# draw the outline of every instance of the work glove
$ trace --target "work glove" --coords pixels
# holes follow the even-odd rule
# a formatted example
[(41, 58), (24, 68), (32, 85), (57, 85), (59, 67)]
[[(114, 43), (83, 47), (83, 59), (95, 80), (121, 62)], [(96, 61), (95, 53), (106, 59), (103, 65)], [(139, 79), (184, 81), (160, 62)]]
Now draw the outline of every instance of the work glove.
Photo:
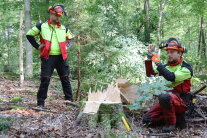
[(155, 51), (155, 46), (152, 44), (151, 43), (148, 47), (148, 52), (147, 56), (148, 54), (148, 59), (151, 59), (153, 62), (158, 63), (160, 62), (159, 56), (158, 55)]
[(151, 58), (153, 62), (157, 63), (160, 62), (160, 58), (159, 58), (158, 54), (153, 54), (153, 57)]
[(147, 57), (148, 59), (152, 59), (152, 58), (155, 53), (155, 46), (151, 44), (149, 44), (148, 48), (148, 52)]

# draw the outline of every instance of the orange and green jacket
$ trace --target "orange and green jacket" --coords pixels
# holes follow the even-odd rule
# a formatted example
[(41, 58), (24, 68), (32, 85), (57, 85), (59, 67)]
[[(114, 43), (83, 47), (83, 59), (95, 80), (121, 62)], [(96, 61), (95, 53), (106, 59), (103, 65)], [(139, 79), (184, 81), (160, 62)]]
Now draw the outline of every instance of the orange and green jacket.
[(49, 55), (62, 55), (62, 56), (64, 60), (67, 59), (68, 55), (66, 50), (68, 45), (69, 47), (72, 43), (74, 39), (73, 40), (73, 36), (69, 30), (63, 25), (62, 25), (59, 23), (55, 26), (51, 24), (50, 20), (48, 18), (48, 21), (44, 23), (40, 23), (38, 24), (27, 32), (27, 36), (26, 34), (28, 40), (31, 44), (31, 45), (37, 49), (40, 46), (36, 41), (34, 37), (39, 35), (41, 44), (45, 44), (45, 47), (42, 48), (40, 54), (41, 57), (47, 59), (49, 58)]
[(149, 78), (151, 75), (155, 75), (159, 73), (159, 75), (163, 76), (166, 80), (170, 81), (170, 83), (166, 86), (173, 88), (170, 92), (183, 93), (189, 93), (191, 90), (191, 79), (193, 75), (193, 71), (191, 66), (187, 63), (181, 59), (176, 63), (174, 64), (169, 63), (164, 65), (163, 66), (160, 62), (157, 66), (157, 71), (159, 72), (154, 71), (152, 64), (152, 60), (146, 60), (145, 63), (146, 70), (146, 74)]

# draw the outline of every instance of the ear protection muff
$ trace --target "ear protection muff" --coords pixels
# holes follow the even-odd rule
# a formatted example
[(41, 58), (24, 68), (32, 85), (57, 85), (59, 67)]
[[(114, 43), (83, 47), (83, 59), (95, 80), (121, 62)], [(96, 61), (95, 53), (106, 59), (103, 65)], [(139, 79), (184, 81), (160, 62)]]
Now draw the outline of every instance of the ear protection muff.
[(64, 6), (60, 4), (55, 4), (57, 5), (51, 6), (48, 8), (48, 12), (56, 13), (58, 13), (54, 10), (56, 6), (60, 6), (62, 9), (64, 15), (67, 16), (66, 13)]

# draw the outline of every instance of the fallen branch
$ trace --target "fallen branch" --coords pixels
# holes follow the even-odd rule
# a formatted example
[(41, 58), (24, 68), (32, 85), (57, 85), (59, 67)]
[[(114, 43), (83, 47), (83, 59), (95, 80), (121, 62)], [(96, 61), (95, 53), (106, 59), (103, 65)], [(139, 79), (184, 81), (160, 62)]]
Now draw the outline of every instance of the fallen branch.
[(177, 136), (175, 134), (167, 133), (141, 133), (142, 135), (151, 136), (162, 136), (173, 137)]
[(203, 122), (207, 119), (201, 118), (197, 119), (186, 119), (187, 122)]
[(200, 111), (198, 110), (200, 109), (195, 109), (195, 112), (201, 117), (205, 120), (207, 120), (207, 117)]
[(30, 108), (37, 111), (41, 111), (54, 113), (60, 113), (60, 112), (46, 109), (42, 109), (37, 107), (32, 107)]
[(67, 100), (63, 102), (68, 105), (68, 104), (74, 106), (78, 107), (79, 108), (81, 107), (77, 104), (73, 102)]

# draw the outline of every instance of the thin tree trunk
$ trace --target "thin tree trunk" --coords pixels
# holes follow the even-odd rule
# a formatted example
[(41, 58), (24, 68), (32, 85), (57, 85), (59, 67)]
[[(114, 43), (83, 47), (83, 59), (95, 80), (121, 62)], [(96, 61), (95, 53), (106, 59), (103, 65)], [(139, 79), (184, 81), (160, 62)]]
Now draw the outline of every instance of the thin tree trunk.
[(23, 11), (20, 11), (19, 16), (20, 23), (19, 24), (19, 65), (20, 77), (19, 86), (22, 87), (23, 85), (24, 79), (23, 64), (23, 37), (22, 39), (23, 33)]
[(163, 8), (164, 10), (166, 0), (160, 0), (159, 7), (159, 18), (158, 22), (157, 35), (157, 40), (159, 45), (162, 38), (162, 34), (161, 36), (162, 33), (162, 29), (163, 17)]
[(201, 51), (201, 47), (202, 35), (202, 31), (203, 21), (203, 17), (201, 17), (200, 24), (199, 38), (198, 43), (198, 52), (197, 50), (198, 57), (200, 57)]
[(149, 0), (145, 0), (144, 8), (145, 16), (145, 32), (144, 30), (145, 38), (145, 43), (150, 43), (150, 25), (149, 10)]
[[(201, 37), (202, 41), (201, 53), (201, 57), (205, 60), (203, 61), (206, 61), (206, 46), (205, 35), (205, 31), (203, 25), (202, 28), (202, 39)], [(204, 22), (203, 16), (202, 18), (203, 22), (202, 20), (203, 24)]]
[(189, 36), (189, 49), (191, 49), (191, 38), (192, 40), (191, 35), (191, 27), (188, 28)]
[(79, 47), (77, 52), (78, 56), (78, 85), (76, 95), (76, 101), (79, 101), (80, 99), (80, 87), (81, 83), (80, 80), (81, 76), (80, 67), (81, 62), (80, 51), (80, 45), (79, 40), (80, 42), (80, 36), (78, 36), (78, 43)]
[[(27, 39), (26, 41), (26, 76), (31, 78), (33, 75), (33, 68), (32, 64), (33, 60), (32, 47), (28, 41)], [(24, 1), (25, 7), (25, 29), (27, 33), (28, 31), (31, 27), (31, 21), (30, 6), (30, 0), (26, 0)]]
[(7, 41), (8, 55), (8, 60), (7, 58), (8, 62), (8, 66), (7, 67), (9, 68), (7, 68), (10, 73), (11, 69), (11, 65), (10, 61), (11, 57), (11, 52), (10, 39), (10, 33), (9, 28), (10, 28), (8, 25), (7, 30)]

